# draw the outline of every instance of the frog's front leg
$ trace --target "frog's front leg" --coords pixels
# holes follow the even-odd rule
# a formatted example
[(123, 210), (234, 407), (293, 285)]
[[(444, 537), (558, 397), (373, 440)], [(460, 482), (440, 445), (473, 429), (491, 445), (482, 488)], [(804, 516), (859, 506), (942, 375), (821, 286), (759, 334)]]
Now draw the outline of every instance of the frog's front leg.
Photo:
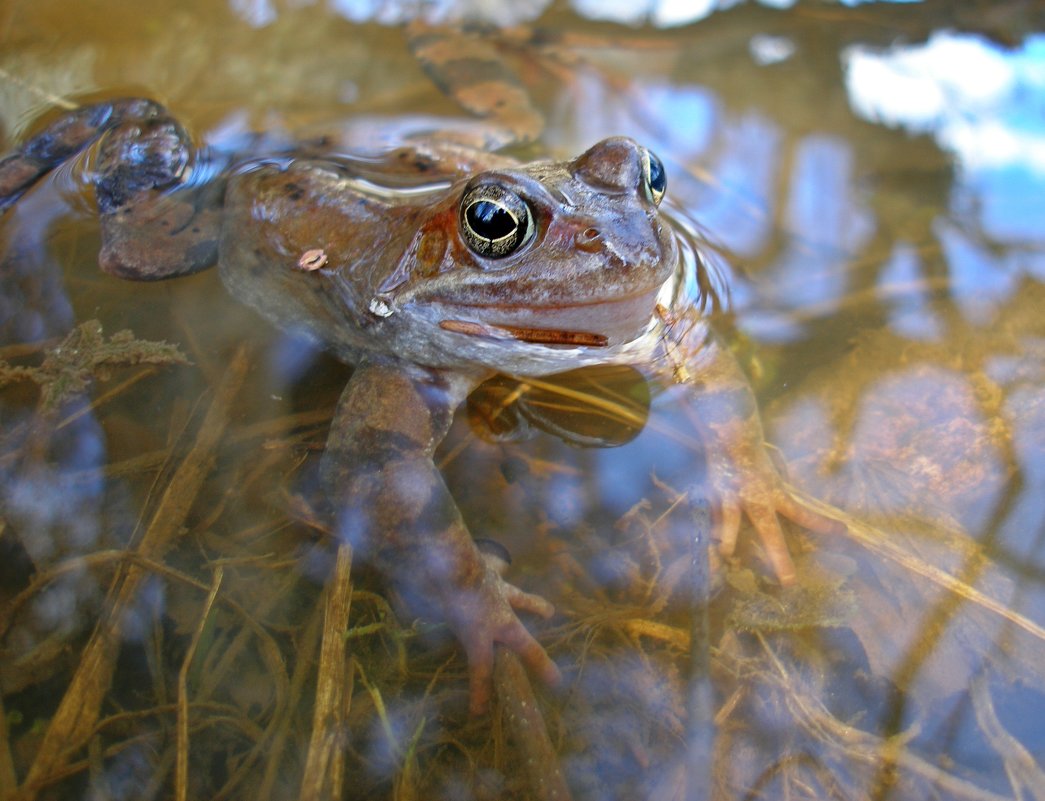
[(85, 106), (70, 111), (0, 161), (0, 212), (7, 208), (44, 175), (101, 139), (92, 179), (99, 207), (102, 241), (99, 263), (107, 273), (134, 280), (157, 280), (196, 272), (215, 263), (219, 228), (220, 184), (195, 186), (188, 184), (195, 156), (190, 137), (162, 106), (148, 99), (125, 99)]
[(690, 403), (695, 423), (705, 440), (709, 479), (715, 494), (718, 513), (717, 537), (721, 555), (728, 557), (734, 553), (743, 516), (747, 514), (765, 550), (768, 560), (781, 585), (794, 583), (796, 572), (779, 519), (781, 515), (811, 531), (828, 535), (844, 531), (844, 524), (808, 509), (796, 501), (785, 485), (768, 452), (755, 398), (747, 380), (733, 356), (704, 325), (697, 323), (683, 339), (684, 362), (675, 357), (676, 381), (690, 385), (696, 390)]
[(515, 615), (521, 609), (548, 618), (554, 609), (543, 599), (523, 592), (502, 580), (496, 566), (482, 556), (468, 532), (433, 460), (433, 453), (449, 427), (455, 409), (474, 382), (457, 376), (387, 363), (364, 363), (357, 368), (337, 408), (322, 465), (323, 483), (337, 514), (338, 535), (363, 549), (388, 577), (434, 604), (465, 648), (469, 666), (471, 710), (477, 713), (486, 707), (490, 693), (495, 643), (502, 643), (517, 653), (532, 672), (550, 684), (559, 681), (558, 669)]

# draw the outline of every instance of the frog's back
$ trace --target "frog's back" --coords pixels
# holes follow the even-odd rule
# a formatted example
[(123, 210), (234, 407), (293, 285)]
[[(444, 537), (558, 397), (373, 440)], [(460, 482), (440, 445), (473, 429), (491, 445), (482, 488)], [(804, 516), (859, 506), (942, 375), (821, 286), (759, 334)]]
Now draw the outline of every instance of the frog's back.
[(374, 320), (367, 307), (386, 271), (389, 254), (403, 251), (402, 239), (417, 208), (383, 199), (375, 192), (368, 192), (352, 174), (349, 166), (335, 161), (299, 160), (282, 164), (266, 163), (235, 175), (229, 183), (219, 254), (219, 271), (230, 293), (285, 329), (305, 332), (352, 364), (380, 347), (365, 330)]

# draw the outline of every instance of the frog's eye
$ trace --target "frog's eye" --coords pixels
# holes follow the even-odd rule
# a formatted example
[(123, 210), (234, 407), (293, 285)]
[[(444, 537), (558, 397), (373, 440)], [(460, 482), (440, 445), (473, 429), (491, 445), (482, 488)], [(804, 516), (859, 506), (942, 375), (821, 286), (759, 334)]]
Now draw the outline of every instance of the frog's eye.
[(478, 186), (466, 193), (460, 206), (460, 228), (466, 243), (478, 255), (489, 258), (503, 258), (518, 250), (532, 237), (535, 227), (529, 205), (517, 194), (499, 185), (489, 184)]
[(666, 191), (667, 181), (665, 169), (658, 157), (648, 150), (643, 150), (643, 168), (645, 189), (648, 197), (655, 205), (659, 205)]

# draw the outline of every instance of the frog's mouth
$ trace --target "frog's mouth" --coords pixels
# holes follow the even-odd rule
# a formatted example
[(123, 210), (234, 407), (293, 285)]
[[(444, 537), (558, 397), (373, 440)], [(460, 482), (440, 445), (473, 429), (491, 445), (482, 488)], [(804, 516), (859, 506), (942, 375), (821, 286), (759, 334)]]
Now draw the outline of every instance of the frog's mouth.
[(446, 319), (440, 321), (439, 325), (442, 329), (456, 333), (485, 338), (503, 340), (509, 339), (533, 344), (596, 347), (606, 347), (609, 341), (607, 336), (591, 332), (533, 328), (502, 324), (494, 325), (462, 320)]
[(442, 303), (434, 316), (440, 329), (481, 339), (557, 347), (611, 348), (633, 341), (648, 329), (665, 285), (613, 299), (600, 299), (584, 303), (539, 305)]

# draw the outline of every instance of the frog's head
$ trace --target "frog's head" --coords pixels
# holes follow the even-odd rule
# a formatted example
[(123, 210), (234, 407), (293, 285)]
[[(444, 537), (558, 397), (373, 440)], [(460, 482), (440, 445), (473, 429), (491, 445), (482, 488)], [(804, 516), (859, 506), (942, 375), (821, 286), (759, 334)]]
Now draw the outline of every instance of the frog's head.
[(455, 185), (447, 196), (428, 211), (401, 262), (381, 287), (370, 309), (377, 314), (410, 309), (410, 317), (459, 336), (547, 345), (611, 347), (632, 341), (649, 327), (658, 292), (678, 266), (678, 245), (658, 208), (667, 186), (663, 165), (651, 152), (626, 137), (603, 140), (574, 160), (481, 172)]

